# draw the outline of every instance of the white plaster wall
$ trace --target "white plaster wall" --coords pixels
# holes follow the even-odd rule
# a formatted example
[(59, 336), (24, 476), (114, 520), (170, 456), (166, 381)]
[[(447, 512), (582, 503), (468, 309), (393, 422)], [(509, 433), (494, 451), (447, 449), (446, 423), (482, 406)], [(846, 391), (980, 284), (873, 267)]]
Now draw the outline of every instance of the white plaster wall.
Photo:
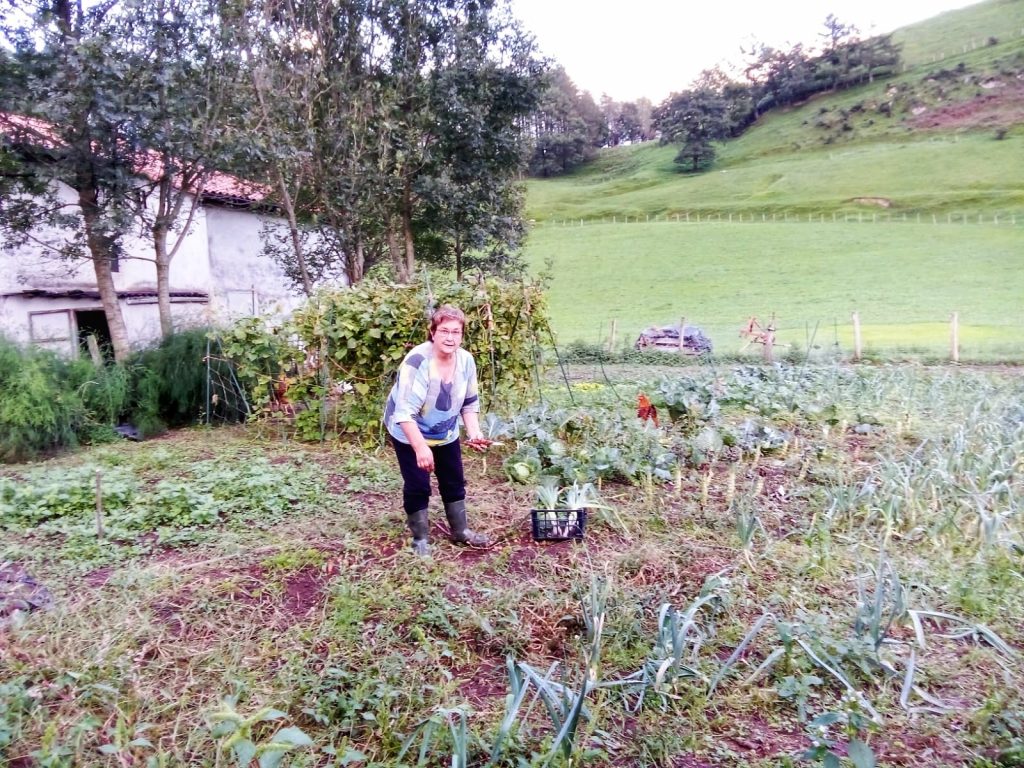
[[(13, 252), (0, 247), (0, 293), (8, 293), (39, 285), (51, 285), (57, 283), (82, 285), (95, 284), (91, 266), (88, 262), (69, 262), (58, 259), (51, 249), (42, 244), (28, 244)], [(52, 228), (41, 228), (33, 235), (43, 243), (59, 244), (67, 238), (67, 234)], [(58, 195), (62, 203), (72, 206), (76, 198), (70, 189), (59, 184)]]
[[(46, 312), (70, 309), (80, 309), (85, 310), (99, 308), (99, 302), (86, 299), (77, 300), (71, 299), (58, 300), (27, 298), (18, 296), (0, 298), (0, 332), (5, 337), (21, 344), (27, 344), (30, 340), (30, 312)], [(68, 352), (71, 348), (71, 340), (63, 343), (57, 342), (42, 345), (55, 351)], [(50, 324), (55, 325), (58, 319), (55, 312)]]
[[(45, 246), (28, 244), (16, 251), (0, 250), (0, 294), (36, 289), (96, 291), (97, 286), (93, 264), (88, 260), (69, 262), (54, 258)], [(172, 259), (170, 271), (170, 290), (213, 293), (208, 246), (206, 209), (201, 206), (197, 210)], [(0, 298), (0, 333), (20, 343), (31, 341), (29, 314), (33, 312), (61, 310), (102, 310), (100, 299), (88, 299), (9, 296)], [(117, 291), (156, 291), (156, 276), (152, 240), (140, 222), (138, 227), (121, 238), (122, 256), (113, 277)], [(155, 301), (122, 298), (121, 307), (131, 346), (138, 348), (160, 338), (159, 313)], [(176, 327), (210, 324), (214, 319), (207, 302), (173, 302), (172, 311)], [(59, 242), (70, 234), (49, 228), (36, 234), (42, 241)], [(58, 191), (59, 198), (73, 208), (78, 198), (70, 188), (60, 184)], [(173, 248), (179, 233), (170, 233), (168, 245)]]
[[(21, 344), (28, 344), (31, 340), (30, 317), (32, 313), (47, 313), (55, 326), (60, 312), (71, 310), (72, 314), (69, 318), (70, 336), (66, 342), (53, 342), (41, 345), (56, 351), (74, 353), (77, 341), (74, 311), (90, 310), (103, 311), (99, 299), (52, 298), (11, 296), (0, 298), (0, 335)], [(131, 348), (137, 349), (147, 346), (161, 338), (158, 309), (156, 303), (132, 304), (122, 298), (121, 305), (122, 313), (128, 332)], [(196, 302), (175, 303), (171, 307), (175, 328), (182, 328), (212, 325), (214, 321), (208, 304)]]
[(264, 224), (285, 227), (283, 222), (243, 210), (211, 206), (205, 208), (213, 293), (211, 297), (215, 315), (227, 319), (254, 314), (287, 314), (305, 300), (301, 293), (292, 287), (279, 266), (271, 259), (262, 254), (262, 233)]
[[(15, 253), (0, 250), (0, 294), (33, 288), (94, 288), (96, 284), (92, 262), (87, 259), (76, 262), (61, 261), (50, 250), (41, 245), (27, 245)], [(201, 206), (173, 259), (170, 273), (172, 290), (207, 290), (210, 280), (205, 213)], [(116, 290), (156, 289), (153, 241), (140, 222), (139, 227), (126, 234), (121, 241), (124, 258), (120, 260), (118, 271), (113, 274)], [(40, 240), (58, 242), (69, 238), (69, 233), (47, 228), (36, 234)], [(73, 211), (77, 199), (75, 192), (63, 185), (59, 185), (58, 195)], [(173, 246), (177, 234), (172, 234), (168, 245)]]
[[(192, 223), (170, 266), (171, 291), (208, 292), (209, 303), (171, 303), (176, 327), (222, 324), (243, 315), (286, 315), (304, 302), (304, 296), (291, 286), (278, 265), (262, 254), (264, 225), (285, 227), (284, 221), (241, 209), (206, 204), (197, 210)], [(95, 273), (89, 260), (74, 264), (46, 258), (41, 247), (26, 246), (14, 254), (0, 248), (0, 294), (36, 289), (96, 291)], [(30, 341), (29, 312), (102, 309), (98, 299), (32, 298), (17, 296), (0, 297), (0, 334), (25, 344)], [(153, 291), (157, 287), (152, 242), (141, 226), (122, 239), (124, 255), (114, 278), (117, 291)], [(132, 347), (144, 346), (160, 337), (157, 303), (123, 298), (120, 304)], [(68, 187), (58, 189), (62, 199), (74, 206), (77, 197)], [(46, 237), (61, 237), (60, 232), (48, 232)]]

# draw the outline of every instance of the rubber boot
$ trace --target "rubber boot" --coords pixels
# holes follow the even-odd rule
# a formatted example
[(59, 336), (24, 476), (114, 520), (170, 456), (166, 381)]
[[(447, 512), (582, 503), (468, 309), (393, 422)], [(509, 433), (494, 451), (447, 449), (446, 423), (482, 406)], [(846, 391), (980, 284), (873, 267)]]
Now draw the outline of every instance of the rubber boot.
[(407, 522), (413, 536), (412, 548), (416, 555), (423, 557), (429, 556), (428, 536), (429, 532), (428, 515), (427, 509), (423, 509), (407, 515)]
[(482, 534), (477, 533), (468, 528), (467, 524), (465, 500), (444, 504), (446, 516), (451, 530), (451, 538), (453, 542), (467, 544), (471, 546), (482, 547), (490, 547), (492, 543), (489, 538)]

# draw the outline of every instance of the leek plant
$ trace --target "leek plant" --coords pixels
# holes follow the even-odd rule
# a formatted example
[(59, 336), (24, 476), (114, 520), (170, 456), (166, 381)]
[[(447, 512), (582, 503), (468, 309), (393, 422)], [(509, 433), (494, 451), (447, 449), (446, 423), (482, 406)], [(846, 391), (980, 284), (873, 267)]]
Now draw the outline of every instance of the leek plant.
[(468, 729), (466, 712), (462, 707), (451, 708), (437, 707), (431, 716), (417, 724), (411, 733), (404, 741), (396, 759), (401, 765), (404, 757), (419, 739), (420, 747), (415, 766), (426, 766), (440, 742), (440, 734), (444, 733), (443, 726), (447, 725), (447, 731), (451, 741), (451, 768), (465, 768), (469, 765), (470, 735)]

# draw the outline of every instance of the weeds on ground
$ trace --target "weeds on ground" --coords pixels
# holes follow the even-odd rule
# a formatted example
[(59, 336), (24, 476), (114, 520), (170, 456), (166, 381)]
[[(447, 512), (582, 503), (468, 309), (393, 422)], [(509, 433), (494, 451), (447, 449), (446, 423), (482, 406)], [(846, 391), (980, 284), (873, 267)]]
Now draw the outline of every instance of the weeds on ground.
[[(396, 474), (387, 458), (342, 445), (328, 449), (254, 442), (240, 431), (181, 433), (159, 443), (100, 448), (59, 463), (25, 467), (0, 479), (5, 561), (16, 558), (46, 578), (56, 598), (51, 611), (15, 611), (0, 635), (0, 757), (47, 765), (105, 765), (111, 760), (151, 765), (227, 764), (468, 765), (668, 764), (689, 758), (767, 766), (800, 760), (861, 765), (912, 760), (903, 740), (927, 740), (939, 763), (1013, 759), (1020, 746), (1019, 702), (1005, 694), (1020, 687), (1022, 589), (1019, 383), (967, 372), (779, 369), (685, 372), (699, 381), (619, 382), (603, 413), (588, 415), (556, 401), (490, 424), (506, 445), (487, 458), (466, 456), (474, 523), (503, 534), (496, 549), (481, 552), (449, 546), (436, 527), (432, 561), (408, 553), (399, 503), (381, 512), (380, 497), (397, 497)], [(501, 464), (529, 454), (543, 471), (582, 473), (577, 482), (596, 482), (621, 521), (594, 517), (580, 544), (533, 544), (521, 520), (529, 494), (508, 480)], [(631, 412), (639, 389), (664, 392), (661, 425), (639, 423)], [(99, 470), (105, 535), (97, 531), (95, 484)]]

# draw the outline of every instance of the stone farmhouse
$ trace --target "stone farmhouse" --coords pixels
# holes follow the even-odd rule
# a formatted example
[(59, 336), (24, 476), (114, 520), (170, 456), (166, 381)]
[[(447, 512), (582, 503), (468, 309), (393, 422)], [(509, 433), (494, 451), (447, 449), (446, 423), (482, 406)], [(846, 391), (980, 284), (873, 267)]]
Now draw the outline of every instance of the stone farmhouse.
[[(205, 184), (193, 220), (170, 266), (170, 292), (175, 328), (225, 323), (244, 315), (286, 314), (302, 302), (302, 295), (292, 287), (279, 266), (261, 252), (266, 231), (287, 226), (261, 205), (267, 191), (226, 174), (216, 173)], [(23, 247), (15, 251), (0, 248), (0, 335), (16, 342), (40, 346), (73, 356), (85, 349), (85, 339), (92, 333), (101, 344), (110, 337), (91, 261), (71, 263), (49, 257), (43, 247)], [(122, 256), (115, 265), (115, 285), (131, 345), (139, 348), (160, 338), (153, 244), (139, 231), (123, 237)], [(57, 193), (70, 202), (76, 198), (69, 188), (60, 188)]]

